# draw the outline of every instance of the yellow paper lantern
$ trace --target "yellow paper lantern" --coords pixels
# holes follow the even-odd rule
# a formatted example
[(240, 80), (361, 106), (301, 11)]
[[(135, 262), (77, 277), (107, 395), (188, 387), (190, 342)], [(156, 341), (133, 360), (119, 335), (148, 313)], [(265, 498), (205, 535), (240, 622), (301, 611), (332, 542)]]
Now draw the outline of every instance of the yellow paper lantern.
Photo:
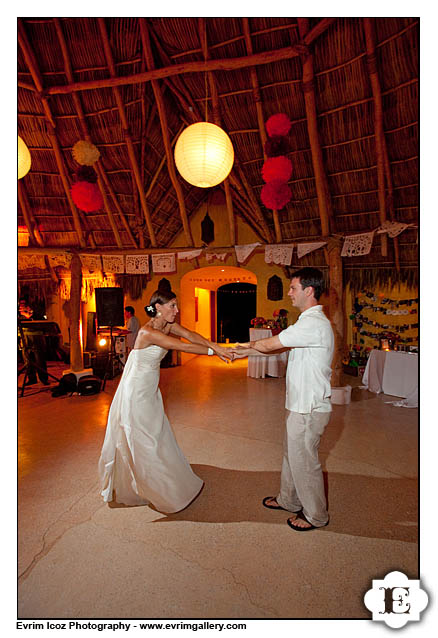
[(187, 127), (181, 134), (177, 140), (174, 153), (176, 166), (182, 177), (191, 184), (203, 188), (212, 187), (222, 182), (229, 174), (232, 168), (234, 160), (234, 151), (230, 138), (220, 127), (208, 122), (198, 122)]
[(22, 138), (18, 135), (18, 179), (20, 179), (26, 175), (29, 171), (31, 167), (31, 156), (29, 150), (26, 145)]

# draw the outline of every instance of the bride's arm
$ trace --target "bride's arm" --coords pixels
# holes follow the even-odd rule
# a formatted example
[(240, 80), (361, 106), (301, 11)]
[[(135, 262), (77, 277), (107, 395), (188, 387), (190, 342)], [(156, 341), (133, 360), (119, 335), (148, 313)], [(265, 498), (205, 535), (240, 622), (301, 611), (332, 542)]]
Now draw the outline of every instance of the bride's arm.
[(162, 332), (149, 327), (144, 327), (140, 329), (135, 346), (141, 349), (151, 345), (156, 345), (169, 350), (171, 349), (193, 354), (200, 354), (207, 355), (210, 346), (201, 344), (183, 342), (179, 339), (169, 335), (166, 335)]
[(212, 348), (217, 355), (221, 358), (225, 357), (230, 359), (234, 359), (233, 358), (228, 348), (224, 348), (213, 342), (207, 339), (198, 333), (193, 331), (191, 331), (177, 323), (173, 323), (170, 330), (171, 333), (188, 340), (194, 344), (206, 345), (207, 347)]

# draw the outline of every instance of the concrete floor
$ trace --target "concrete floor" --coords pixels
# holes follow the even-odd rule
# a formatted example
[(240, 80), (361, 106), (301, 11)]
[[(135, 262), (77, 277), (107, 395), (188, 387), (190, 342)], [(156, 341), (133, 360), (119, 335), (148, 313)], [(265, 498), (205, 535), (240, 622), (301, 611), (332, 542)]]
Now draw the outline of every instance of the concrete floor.
[[(215, 358), (197, 357), (182, 367), (161, 370), (161, 385), (166, 411), (184, 453), (206, 485), (198, 500), (181, 513), (165, 516), (147, 507), (109, 507), (100, 499), (97, 476), (97, 462), (103, 440), (108, 409), (119, 378), (107, 382), (106, 391), (94, 396), (52, 398), (49, 391), (19, 398), (19, 479), (18, 486), (19, 598), (18, 617), (24, 619), (128, 619), (132, 618), (209, 619), (359, 619), (372, 617), (363, 604), (363, 595), (373, 581), (396, 569), (418, 579), (417, 510), (418, 411), (385, 404), (392, 398), (354, 388), (349, 406), (336, 406), (319, 450), (325, 474), (331, 520), (328, 527), (302, 535), (286, 526), (286, 513), (267, 510), (261, 504), (262, 497), (278, 493), (285, 414), (284, 403), (285, 379), (248, 379), (245, 359), (227, 366)], [(347, 376), (345, 382), (357, 386), (361, 381)]]

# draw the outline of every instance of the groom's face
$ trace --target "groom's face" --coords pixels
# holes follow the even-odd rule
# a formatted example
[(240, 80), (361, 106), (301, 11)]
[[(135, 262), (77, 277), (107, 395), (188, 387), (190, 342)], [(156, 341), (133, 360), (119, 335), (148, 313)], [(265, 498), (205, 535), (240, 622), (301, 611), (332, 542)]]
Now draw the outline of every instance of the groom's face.
[(292, 278), (288, 295), (291, 299), (293, 306), (301, 310), (305, 308), (307, 304), (308, 298), (308, 293), (305, 292), (306, 289), (303, 289), (299, 278)]

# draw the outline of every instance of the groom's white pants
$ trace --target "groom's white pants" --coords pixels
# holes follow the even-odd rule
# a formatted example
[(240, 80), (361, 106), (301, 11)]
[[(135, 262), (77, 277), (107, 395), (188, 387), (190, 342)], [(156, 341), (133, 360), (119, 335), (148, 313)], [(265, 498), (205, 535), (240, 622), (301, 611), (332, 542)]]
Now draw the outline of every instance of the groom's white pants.
[(324, 526), (329, 520), (325, 495), (322, 469), (319, 461), (318, 452), (320, 439), (330, 419), (331, 412), (314, 412), (306, 414), (294, 412), (289, 412), (286, 422), (280, 492), (276, 499), (279, 505), (292, 512), (296, 512), (302, 509), (307, 520), (316, 527)]

